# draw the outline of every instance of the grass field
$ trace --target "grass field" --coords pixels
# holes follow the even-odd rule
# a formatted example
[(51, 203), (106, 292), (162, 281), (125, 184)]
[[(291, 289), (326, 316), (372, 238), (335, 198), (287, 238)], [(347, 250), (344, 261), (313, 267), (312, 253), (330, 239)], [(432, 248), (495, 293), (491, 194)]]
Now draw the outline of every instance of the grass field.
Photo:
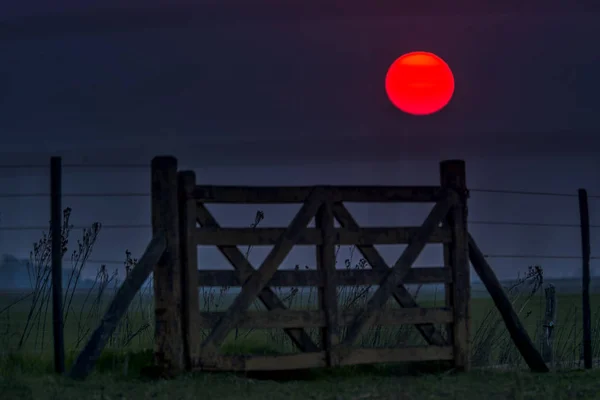
[[(524, 371), (522, 362), (489, 298), (478, 296), (472, 300), (472, 323), (473, 361), (476, 366), (508, 364), (513, 368), (509, 371), (478, 371), (461, 375), (444, 373), (429, 365), (353, 367), (332, 371), (314, 371), (309, 376), (299, 375), (307, 381), (278, 382), (248, 379), (233, 375), (214, 374), (190, 375), (171, 381), (144, 381), (141, 369), (152, 362), (153, 306), (149, 288), (145, 288), (136, 299), (99, 361), (96, 372), (83, 384), (52, 376), (52, 351), (51, 322), (48, 292), (41, 291), (37, 296), (25, 292), (7, 291), (0, 293), (0, 388), (4, 398), (66, 399), (92, 395), (97, 399), (164, 398), (276, 399), (280, 398), (339, 399), (434, 399), (451, 398), (478, 399), (484, 396), (501, 399), (568, 398), (593, 399), (600, 388), (600, 369), (589, 372), (554, 372), (549, 375), (534, 375)], [(65, 313), (65, 338), (69, 365), (97, 323), (114, 292), (114, 288), (78, 290), (64, 295), (70, 311)], [(577, 294), (562, 293), (557, 296), (558, 310), (554, 355), (559, 367), (580, 359), (581, 327), (581, 297)], [(282, 332), (256, 330), (231, 333), (223, 347), (224, 353), (270, 353), (289, 352), (293, 348)], [(534, 340), (538, 337), (544, 305), (544, 298), (531, 282), (524, 281), (508, 291), (515, 307)], [(417, 344), (420, 339), (413, 327), (388, 328), (374, 327), (362, 338), (362, 346), (369, 347)], [(224, 309), (236, 295), (224, 290), (201, 290), (202, 308), (206, 310)], [(314, 306), (314, 292), (307, 289), (292, 293), (281, 292), (291, 308)], [(340, 294), (341, 306), (348, 307), (348, 302), (354, 299), (357, 309), (363, 305), (368, 295), (359, 296), (356, 288)], [(416, 295), (422, 306), (441, 306), (442, 295), (425, 291)], [(595, 344), (600, 345), (600, 318), (593, 321)], [(600, 293), (592, 296), (592, 309), (600, 308)]]
[[(19, 301), (27, 293), (3, 292), (0, 298), (0, 316), (3, 356), (0, 368), (0, 391), (3, 399), (140, 399), (287, 399), (346, 399), (357, 400), (380, 399), (449, 399), (477, 400), (482, 399), (597, 399), (600, 391), (600, 370), (533, 374), (520, 370), (502, 371), (476, 370), (467, 374), (438, 373), (432, 366), (374, 366), (347, 368), (330, 371), (316, 371), (292, 381), (259, 380), (228, 374), (192, 374), (168, 381), (153, 381), (142, 378), (140, 372), (142, 367), (152, 362), (152, 299), (147, 292), (140, 294), (99, 361), (97, 371), (84, 384), (51, 375), (52, 365), (49, 314), (42, 318), (47, 302), (41, 302), (39, 318), (29, 317), (33, 302), (31, 296)], [(107, 291), (99, 301), (84, 292), (75, 292), (71, 304), (72, 310), (67, 316), (65, 331), (70, 364), (82, 339), (94, 326), (113, 291)], [(492, 341), (517, 365), (519, 358), (495, 312), (490, 299), (478, 297), (472, 302), (474, 359), (478, 348)], [(578, 359), (580, 307), (580, 296), (573, 294), (558, 295), (558, 318), (556, 356), (565, 359)], [(286, 343), (282, 334), (256, 331), (229, 337), (224, 347), (227, 352), (264, 352), (281, 350)], [(533, 336), (538, 326), (539, 310), (543, 310), (542, 297), (536, 293), (528, 299), (526, 287), (510, 296)], [(202, 295), (204, 308), (224, 307), (233, 299), (231, 294), (205, 291)], [(33, 318), (33, 329), (18, 352), (19, 343), (27, 326), (27, 318)], [(310, 301), (310, 294), (300, 293), (295, 296), (298, 307)], [(440, 304), (434, 298), (427, 296), (420, 301), (425, 306)], [(373, 328), (365, 339), (373, 341), (378, 328)], [(593, 295), (592, 300), (594, 308), (600, 304), (600, 295)], [(390, 336), (375, 343), (365, 343), (374, 345), (389, 344)], [(489, 363), (500, 362), (499, 355)], [(495, 334), (489, 332), (494, 327), (498, 328)]]
[(336, 374), (332, 373), (309, 381), (294, 381), (288, 382), (260, 381), (228, 375), (191, 375), (168, 381), (144, 381), (120, 378), (107, 374), (94, 377), (84, 383), (78, 383), (50, 376), (33, 376), (29, 374), (15, 374), (0, 377), (0, 391), (3, 399), (70, 400), (88, 399), (119, 400), (145, 399), (166, 400), (224, 400), (231, 399), (260, 400), (301, 400), (371, 400), (380, 399), (399, 400), (446, 399), (479, 400), (483, 399), (496, 400), (504, 399), (521, 400), (596, 400), (600, 391), (600, 369), (589, 372), (576, 372), (541, 374), (506, 372), (475, 372), (459, 375), (392, 376), (388, 373), (369, 372)]
[[(4, 352), (42, 356), (51, 353), (52, 348), (50, 300), (48, 290), (44, 289), (35, 294), (19, 291), (0, 291), (0, 345)], [(520, 364), (520, 357), (508, 335), (500, 316), (489, 297), (478, 296), (471, 300), (471, 334), (474, 365), (481, 366), (500, 364)], [(78, 290), (65, 294), (65, 303), (70, 306), (65, 314), (65, 337), (66, 347), (70, 355), (74, 355), (82, 346), (99, 321), (115, 289), (106, 287), (100, 289)], [(118, 329), (109, 342), (108, 350), (116, 352), (141, 351), (153, 348), (153, 305), (150, 288), (146, 288), (136, 298)], [(580, 360), (582, 331), (581, 314), (581, 296), (574, 293), (557, 293), (557, 317), (554, 333), (554, 358), (559, 364)], [(294, 351), (293, 346), (281, 330), (233, 331), (224, 343), (224, 351), (228, 353), (277, 353)], [(541, 340), (542, 320), (546, 302), (539, 288), (532, 294), (533, 284), (525, 280), (513, 286), (510, 295), (516, 310), (535, 343)], [(367, 347), (382, 347), (418, 344), (423, 344), (419, 334), (412, 326), (386, 327), (377, 326), (370, 329), (361, 340), (361, 345)], [(200, 290), (201, 308), (206, 311), (224, 310), (236, 295), (218, 288)], [(292, 293), (278, 290), (289, 308), (316, 308), (316, 289), (304, 288)], [(344, 288), (339, 296), (342, 309), (359, 309), (365, 305), (370, 293), (357, 288)], [(412, 290), (423, 307), (443, 306), (443, 293), (434, 294), (418, 289)], [(592, 321), (592, 337), (600, 345), (600, 317)], [(596, 309), (600, 309), (600, 294), (592, 294), (591, 299), (593, 316), (597, 317)], [(594, 358), (600, 358), (599, 346), (594, 346)], [(316, 340), (318, 333), (317, 329), (308, 331)], [(253, 308), (258, 310), (263, 308), (257, 301)], [(391, 299), (387, 307), (397, 307)]]
[[(574, 372), (572, 367), (580, 366), (582, 341), (581, 297), (574, 282), (556, 282), (558, 311), (554, 332), (553, 373), (540, 375), (528, 373), (491, 299), (475, 284), (471, 306), (471, 332), (473, 372), (455, 375), (437, 363), (365, 366), (306, 372), (294, 375), (294, 381), (267, 380), (228, 374), (194, 374), (167, 381), (147, 381), (141, 371), (153, 361), (154, 310), (150, 287), (145, 287), (137, 296), (98, 361), (94, 374), (83, 383), (52, 375), (53, 365), (48, 243), (46, 238), (36, 249), (38, 269), (30, 272), (34, 282), (30, 291), (0, 290), (0, 391), (3, 399), (132, 399), (136, 398), (169, 399), (413, 399), (575, 399), (596, 399), (600, 390), (600, 368), (586, 372)], [(92, 289), (77, 288), (77, 277), (89, 252), (77, 259), (73, 284), (66, 285), (64, 296), (65, 340), (68, 368), (96, 326), (120, 282), (104, 270), (100, 270)], [(534, 342), (540, 345), (545, 305), (543, 289), (548, 283), (537, 271), (505, 285), (508, 295)], [(281, 330), (235, 330), (227, 338), (221, 349), (225, 354), (274, 354), (294, 351), (293, 346)], [(389, 347), (422, 344), (422, 339), (413, 326), (387, 327), (373, 326), (359, 339), (361, 347)], [(230, 288), (202, 289), (200, 293), (202, 311), (216, 311), (226, 308), (236, 295)], [(274, 288), (289, 308), (316, 308), (316, 290), (310, 288), (285, 290)], [(364, 307), (372, 290), (359, 287), (341, 288), (338, 298), (342, 310), (358, 310)], [(422, 307), (443, 306), (444, 293), (433, 287), (419, 286), (409, 288)], [(600, 359), (600, 293), (594, 293), (591, 299), (593, 315), (592, 328), (594, 359)], [(136, 262), (127, 256), (126, 271)], [(83, 241), (88, 247), (94, 240), (84, 235)], [(308, 333), (316, 339), (318, 332), (310, 329)], [(503, 364), (503, 369), (482, 369)], [(398, 307), (391, 301), (386, 307)], [(262, 309), (258, 303), (253, 308)]]

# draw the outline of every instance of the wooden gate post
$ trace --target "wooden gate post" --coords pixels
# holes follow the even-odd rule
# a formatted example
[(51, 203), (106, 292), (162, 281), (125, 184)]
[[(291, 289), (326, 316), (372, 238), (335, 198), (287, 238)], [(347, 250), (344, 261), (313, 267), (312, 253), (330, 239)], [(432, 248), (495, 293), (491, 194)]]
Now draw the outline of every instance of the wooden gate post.
[(339, 318), (336, 275), (336, 262), (334, 224), (333, 205), (330, 201), (326, 201), (320, 207), (315, 219), (315, 226), (322, 231), (323, 244), (317, 246), (317, 266), (322, 282), (318, 294), (320, 310), (324, 312), (326, 320), (326, 324), (321, 330), (321, 344), (322, 348), (327, 354), (327, 366), (338, 366), (339, 362), (338, 358), (334, 353), (334, 349), (338, 346), (340, 341), (339, 332)]
[(450, 248), (445, 252), (452, 270), (452, 278), (451, 292), (447, 298), (451, 303), (447, 305), (452, 307), (454, 319), (451, 336), (454, 348), (454, 365), (457, 370), (466, 371), (470, 370), (470, 296), (470, 271), (468, 245), (467, 216), (467, 203), (468, 193), (466, 185), (466, 169), (464, 160), (447, 160), (440, 163), (440, 170), (441, 186), (446, 189), (455, 190), (458, 194), (458, 204), (454, 205), (448, 214), (447, 223), (452, 232), (452, 242)]
[(186, 369), (191, 370), (200, 358), (200, 351), (201, 341), (199, 321), (199, 312), (200, 308), (199, 299), (198, 270), (196, 228), (196, 202), (193, 196), (193, 191), (197, 182), (194, 171), (183, 171), (178, 173), (179, 211), (180, 246), (181, 250), (180, 256), (182, 291), (182, 330), (184, 341), (184, 348)]
[(162, 230), (166, 239), (166, 250), (160, 260), (154, 268), (153, 279), (155, 310), (155, 360), (159, 368), (169, 375), (176, 374), (185, 369), (183, 338), (181, 301), (182, 297), (181, 288), (181, 276), (179, 230), (177, 175), (177, 160), (170, 156), (159, 156), (152, 159), (151, 168), (152, 224), (154, 236)]

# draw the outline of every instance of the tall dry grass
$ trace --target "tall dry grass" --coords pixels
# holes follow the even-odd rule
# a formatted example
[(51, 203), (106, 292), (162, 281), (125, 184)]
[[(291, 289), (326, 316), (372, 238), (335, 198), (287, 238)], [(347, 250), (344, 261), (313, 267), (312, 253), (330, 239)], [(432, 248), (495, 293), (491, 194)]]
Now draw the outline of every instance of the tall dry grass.
[[(0, 307), (0, 366), (6, 370), (19, 366), (23, 368), (50, 370), (51, 366), (51, 237), (48, 230), (33, 246), (28, 267), (31, 289), (28, 293), (5, 295)], [(81, 275), (103, 226), (96, 222), (83, 231), (73, 244), (73, 226), (70, 222), (71, 208), (66, 208), (63, 215), (62, 247), (64, 256), (68, 256), (71, 266), (64, 291), (63, 310), (68, 361), (72, 361), (100, 320), (105, 309), (123, 280), (118, 269), (110, 271), (105, 265), (99, 268), (91, 286), (81, 288)], [(139, 293), (110, 339), (100, 363), (105, 369), (121, 371), (126, 375), (133, 364), (151, 363), (154, 323), (154, 314), (151, 284), (146, 284)], [(491, 302), (472, 317), (472, 359), (475, 366), (506, 364), (518, 367), (523, 365), (521, 358), (505, 328), (498, 312)], [(523, 323), (535, 327), (532, 336), (535, 340), (539, 335), (541, 312), (533, 312), (537, 308), (542, 308), (540, 292), (544, 285), (542, 267), (536, 266), (505, 289)], [(293, 344), (280, 329), (262, 332), (236, 329), (224, 346), (224, 352), (263, 352), (276, 353), (293, 351)], [(581, 328), (576, 321), (578, 310), (574, 309), (565, 314), (569, 316), (556, 327), (554, 357), (557, 366), (581, 359)], [(413, 326), (388, 327), (373, 326), (359, 339), (362, 347), (390, 347), (420, 344), (424, 341)], [(274, 288), (287, 307), (304, 309), (316, 307), (318, 293), (316, 288)], [(374, 288), (369, 286), (338, 287), (338, 296), (341, 311), (357, 311), (364, 308)], [(229, 287), (215, 288), (200, 287), (201, 307), (203, 311), (223, 310), (234, 297)], [(339, 260), (338, 268), (355, 269), (371, 268), (352, 246), (347, 259)], [(427, 306), (443, 306), (444, 293), (421, 299), (421, 285), (413, 290), (413, 297)], [(136, 265), (137, 261), (126, 249), (123, 263), (125, 276)], [(595, 318), (593, 325), (594, 343), (600, 343), (600, 318)], [(256, 227), (265, 219), (264, 213), (258, 212), (251, 226)], [(314, 328), (308, 332), (317, 342), (319, 332)], [(258, 301), (252, 306), (258, 310), (265, 309)], [(246, 256), (250, 255), (253, 247), (247, 247)], [(385, 307), (397, 307), (391, 301)], [(444, 326), (437, 327), (444, 332)]]

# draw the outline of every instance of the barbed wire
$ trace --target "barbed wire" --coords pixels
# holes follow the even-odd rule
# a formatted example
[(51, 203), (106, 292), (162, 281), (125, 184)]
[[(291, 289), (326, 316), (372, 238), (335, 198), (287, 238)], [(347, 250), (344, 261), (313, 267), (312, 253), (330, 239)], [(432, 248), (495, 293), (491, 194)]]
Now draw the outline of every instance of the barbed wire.
[[(470, 192), (491, 193), (506, 194), (529, 195), (557, 197), (566, 197), (577, 198), (578, 194), (551, 192), (532, 192), (526, 191), (506, 190), (484, 189), (469, 189)], [(152, 194), (148, 192), (100, 192), (96, 193), (63, 193), (61, 197), (148, 197)], [(49, 197), (51, 193), (46, 193), (42, 192), (38, 193), (10, 193), (0, 193), (0, 198), (11, 198), (34, 197)], [(588, 198), (595, 199), (600, 199), (600, 195), (588, 195)]]
[[(571, 228), (579, 228), (582, 226), (579, 224), (553, 223), (545, 223), (527, 222), (505, 221), (473, 220), (475, 221), (467, 220), (468, 224), (475, 225), (494, 225), (517, 226), (545, 227)], [(600, 228), (600, 225), (589, 225), (590, 228)]]
[[(133, 163), (131, 164), (112, 164), (90, 163), (67, 163), (62, 165), (63, 168), (102, 169), (150, 169), (150, 163), (140, 164)], [(551, 196), (566, 197), (576, 197), (579, 195), (572, 193), (538, 191), (516, 190), (495, 189), (485, 188), (471, 188), (469, 192), (490, 193), (499, 193), (525, 195)], [(0, 170), (5, 169), (49, 169), (50, 168), (49, 164), (0, 164)], [(189, 166), (186, 168), (203, 168), (206, 166)], [(593, 195), (588, 197), (600, 198), (600, 195)]]
[[(65, 193), (60, 196), (66, 198), (85, 198), (128, 197), (149, 197), (152, 195), (150, 193), (140, 192), (103, 192), (99, 193)], [(46, 198), (51, 196), (51, 193), (26, 193), (22, 194), (14, 193), (0, 193), (0, 198), (25, 198), (30, 197), (37, 198), (42, 197)]]
[[(487, 188), (470, 188), (469, 191), (473, 193), (488, 193), (538, 196), (561, 197), (578, 197), (578, 194), (573, 193), (518, 190), (493, 189)], [(112, 164), (90, 163), (67, 163), (62, 165), (63, 168), (100, 169), (150, 169), (149, 163), (141, 164), (134, 163), (130, 164)], [(63, 196), (74, 197), (118, 197), (123, 196), (127, 197), (132, 196), (149, 196), (149, 194), (142, 194), (136, 193), (132, 194), (126, 193), (100, 193), (96, 194), (63, 194)], [(49, 169), (49, 164), (5, 164), (0, 166), (0, 170), (5, 169)], [(0, 198), (5, 197), (34, 197), (49, 196), (49, 194), (34, 193), (30, 194), (6, 193), (0, 194)], [(600, 195), (588, 195), (588, 198), (600, 199)], [(198, 168), (204, 168), (204, 166), (188, 166), (187, 168), (195, 169)]]
[[(103, 230), (107, 229), (111, 230), (126, 229), (151, 229), (153, 225), (147, 224), (109, 224), (107, 225), (101, 224), (100, 228)], [(44, 231), (50, 229), (49, 225), (47, 226), (40, 226), (0, 226), (0, 231), (37, 231), (41, 230)], [(75, 225), (70, 227), (72, 229), (90, 229), (90, 226)]]
[[(468, 221), (468, 224), (475, 225), (489, 225), (512, 226), (550, 227), (567, 228), (581, 228), (579, 224), (540, 223), (528, 222), (494, 221), (479, 220), (474, 221)], [(101, 224), (101, 229), (115, 229), (113, 230), (122, 229), (149, 229), (153, 227), (149, 224)], [(17, 231), (40, 230), (45, 230), (49, 229), (49, 226), (36, 225), (30, 226), (25, 225), (23, 226), (0, 226), (0, 231)], [(88, 229), (90, 226), (73, 225), (71, 229)], [(590, 228), (599, 229), (600, 225), (590, 225)]]
[[(559, 259), (566, 260), (564, 259), (575, 260), (580, 260), (583, 258), (579, 256), (575, 256), (545, 255), (509, 255), (511, 254), (503, 255), (489, 255), (487, 254), (483, 256), (486, 258), (503, 259), (501, 258), (512, 259)], [(113, 265), (124, 265), (127, 263), (125, 261), (111, 260), (100, 260), (90, 259), (85, 261), (88, 263), (98, 264)], [(596, 260), (600, 259), (600, 257), (590, 257), (590, 260)]]
[(123, 266), (127, 264), (126, 261), (108, 260), (102, 260), (88, 259), (90, 260), (86, 260), (86, 263), (100, 264), (105, 265), (121, 265)]
[[(491, 225), (545, 227), (568, 228), (580, 228), (580, 224), (568, 223), (553, 223), (483, 220), (469, 220), (468, 223), (472, 225)], [(494, 189), (476, 188), (469, 191), (475, 193), (503, 194), (533, 196), (560, 197), (575, 198), (579, 196), (574, 193)], [(582, 260), (582, 256), (565, 255), (520, 254), (485, 254), (484, 257), (488, 259), (521, 259), (560, 260)], [(150, 197), (150, 193), (136, 192), (103, 192), (99, 193), (64, 193), (61, 197), (70, 198), (145, 197)], [(146, 164), (63, 164), (64, 168), (97, 168), (118, 169), (122, 168), (143, 169), (150, 167)], [(101, 229), (106, 230), (151, 229), (151, 224), (107, 224), (101, 225)], [(0, 198), (49, 198), (51, 193), (0, 193)], [(0, 231), (49, 231), (49, 226), (0, 226)], [(86, 263), (104, 265), (123, 266), (127, 263), (122, 260), (100, 259), (89, 259)], [(29, 169), (38, 168), (49, 169), (49, 165), (0, 165), (0, 169)], [(72, 229), (89, 229), (90, 226), (72, 226)], [(587, 195), (591, 199), (600, 199), (599, 195)], [(591, 224), (590, 228), (600, 229), (600, 225)], [(590, 260), (600, 260), (599, 256), (592, 256)]]
[[(99, 164), (91, 163), (87, 164), (83, 163), (68, 163), (66, 164), (62, 164), (62, 168), (79, 168), (86, 169), (84, 168), (97, 169), (126, 169), (130, 168), (135, 169), (146, 168), (150, 168), (150, 164)], [(49, 164), (5, 164), (0, 166), (0, 170), (5, 169), (17, 169), (15, 170), (24, 169), (51, 169)]]
[[(559, 192), (546, 192), (534, 191), (514, 190), (492, 189), (480, 189), (476, 188), (474, 189), (469, 189), (470, 192), (479, 193), (492, 193), (503, 194), (526, 195), (538, 196), (561, 197), (570, 197), (577, 198), (578, 194), (573, 193)], [(600, 198), (600, 195), (588, 195), (587, 198)]]
[[(503, 258), (510, 259), (514, 258), (523, 259), (574, 259), (581, 260), (582, 258), (581, 256), (559, 255), (535, 255), (525, 254), (521, 255), (517, 254), (484, 254), (484, 258)], [(592, 260), (600, 259), (598, 256), (590, 257), (591, 261)]]

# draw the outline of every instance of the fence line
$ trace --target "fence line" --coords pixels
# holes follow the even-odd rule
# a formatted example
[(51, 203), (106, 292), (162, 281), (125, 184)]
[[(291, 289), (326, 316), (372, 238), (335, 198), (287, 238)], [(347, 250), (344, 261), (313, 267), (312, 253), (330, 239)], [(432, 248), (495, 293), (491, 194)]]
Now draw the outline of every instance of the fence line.
[[(542, 227), (573, 228), (580, 228), (580, 224), (552, 223), (523, 222), (513, 221), (477, 220), (469, 220), (467, 224), (476, 225), (521, 226)], [(544, 255), (522, 254), (485, 254), (486, 258), (508, 259), (508, 258), (531, 259), (566, 259), (581, 260), (582, 256), (562, 255)], [(63, 197), (148, 197), (151, 193), (119, 192), (106, 192), (104, 193), (71, 193), (63, 194)], [(471, 192), (502, 193), (532, 195), (554, 196), (569, 197), (578, 197), (574, 194), (562, 193), (510, 191), (490, 189), (472, 189)], [(101, 229), (115, 230), (124, 229), (151, 229), (151, 224), (112, 224), (110, 225), (101, 225)], [(44, 231), (49, 229), (49, 226), (43, 226), (12, 226), (4, 227), (0, 226), (0, 231)], [(0, 198), (19, 197), (49, 197), (50, 193), (31, 193), (27, 194), (7, 193), (1, 193)], [(73, 226), (73, 229), (86, 229), (90, 226)], [(106, 264), (122, 264), (122, 262), (110, 260)], [(600, 225), (590, 225), (590, 228), (599, 229)], [(600, 257), (591, 257), (591, 260), (600, 259)], [(89, 261), (91, 262), (104, 263), (101, 261)]]
[[(580, 224), (572, 224), (550, 223), (522, 222), (510, 221), (500, 221), (478, 220), (473, 221), (468, 219), (468, 224), (475, 225), (496, 225), (517, 226), (548, 227), (571, 228), (580, 228)], [(600, 228), (600, 225), (590, 225), (590, 228)]]
[[(103, 192), (101, 193), (66, 193), (62, 195), (63, 198), (68, 197), (134, 197), (150, 197), (150, 193), (134, 192)], [(0, 193), (0, 198), (10, 198), (33, 197), (50, 197), (50, 193)]]
[(96, 264), (115, 265), (125, 265), (126, 263), (125, 261), (111, 260), (103, 260), (89, 259), (85, 262)]
[[(67, 193), (63, 194), (63, 197), (149, 197), (151, 194), (147, 192), (117, 192), (113, 193), (107, 192), (105, 193)], [(553, 197), (571, 197), (576, 198), (579, 196), (573, 194), (563, 193), (537, 192), (512, 191), (506, 190), (488, 190), (470, 189), (470, 192), (491, 193), (517, 194), (520, 195), (535, 195)], [(9, 193), (0, 193), (0, 198), (21, 197), (49, 197), (50, 193)], [(596, 199), (600, 199), (600, 195), (588, 195), (588, 198)]]
[[(108, 230), (123, 229), (150, 229), (151, 225), (147, 224), (115, 225), (108, 225), (100, 224), (100, 228), (103, 230), (110, 229)], [(47, 226), (14, 226), (0, 227), (0, 231), (37, 231), (41, 230), (43, 231), (49, 229), (49, 225)], [(70, 228), (75, 229), (88, 229), (91, 227), (89, 226), (72, 225)]]
[[(514, 190), (492, 189), (480, 189), (476, 188), (474, 189), (469, 189), (470, 192), (507, 194), (522, 195), (546, 196), (551, 197), (569, 197), (578, 198), (578, 195), (576, 194), (564, 192), (548, 192), (530, 191)], [(588, 195), (588, 198), (593, 198), (600, 199), (600, 195)]]
[[(468, 224), (476, 225), (505, 226), (527, 226), (553, 228), (580, 228), (582, 224), (506, 221), (484, 220), (469, 220)], [(469, 191), (473, 193), (507, 194), (514, 195), (575, 198), (579, 196), (575, 193), (548, 192), (542, 191), (526, 191), (476, 188)], [(115, 198), (140, 197), (149, 198), (152, 194), (144, 192), (99, 192), (97, 193), (65, 193), (60, 197), (69, 198), (102, 198), (110, 197)], [(582, 260), (583, 256), (567, 255), (503, 254), (485, 254), (484, 258), (497, 259), (539, 259)], [(148, 164), (64, 164), (62, 168), (88, 168), (125, 169), (129, 168), (136, 169), (150, 169)], [(151, 224), (110, 224), (108, 225), (101, 225), (101, 229), (117, 230), (122, 229), (151, 229)], [(29, 197), (50, 199), (50, 193), (0, 193), (0, 198), (24, 198)], [(4, 227), (0, 226), (0, 231), (49, 231), (50, 226), (12, 226)], [(102, 259), (87, 259), (86, 263), (107, 266), (123, 266), (128, 263), (124, 260)], [(31, 169), (38, 168), (49, 169), (47, 165), (22, 165), (16, 166), (0, 165), (0, 169)], [(72, 229), (88, 229), (90, 226), (73, 225)], [(588, 195), (589, 199), (599, 199), (600, 195)], [(600, 225), (591, 225), (588, 227), (598, 229)], [(590, 257), (589, 260), (598, 260), (600, 257)], [(474, 292), (487, 292), (478, 290)]]
[[(550, 227), (563, 228), (581, 228), (579, 223), (555, 223), (481, 220), (469, 220), (468, 224), (474, 225)], [(562, 197), (577, 198), (577, 194), (573, 193), (542, 191), (509, 190), (485, 188), (474, 188), (468, 190), (473, 193), (480, 193), (526, 195), (553, 197)], [(151, 193), (143, 192), (100, 192), (96, 193), (65, 193), (61, 196), (67, 198), (137, 197), (150, 197)], [(70, 164), (63, 164), (63, 168), (74, 168), (139, 169), (147, 169), (149, 164), (113, 164), (83, 163), (72, 163)], [(505, 254), (486, 254), (486, 258), (514, 258), (531, 259), (535, 258), (546, 259), (566, 259), (581, 260), (582, 256), (560, 255)], [(101, 225), (102, 229), (116, 230), (121, 229), (151, 229), (151, 224), (113, 224), (111, 225)], [(32, 197), (49, 198), (51, 193), (0, 193), (0, 198), (19, 198)], [(0, 231), (29, 231), (48, 230), (50, 226), (10, 226), (4, 227), (0, 226)], [(49, 169), (49, 165), (28, 164), (14, 165), (0, 165), (0, 169)], [(85, 229), (89, 226), (73, 226), (73, 229)], [(588, 195), (588, 198), (599, 199), (600, 195)], [(600, 225), (590, 225), (590, 228), (599, 229)], [(591, 259), (600, 259), (600, 257), (591, 257)], [(108, 263), (117, 263), (113, 260)]]
[[(550, 192), (538, 191), (516, 190), (495, 189), (485, 188), (470, 188), (469, 191), (475, 193), (499, 193), (504, 194), (527, 195), (559, 197), (578, 197), (577, 194), (565, 192)], [(85, 169), (89, 168), (94, 169), (149, 169), (149, 164), (117, 164), (74, 163), (70, 164), (63, 164), (62, 168), (80, 168)], [(7, 164), (3, 165), (0, 165), (0, 169), (49, 169), (48, 165), (30, 164)], [(197, 169), (204, 168), (207, 166), (188, 166), (188, 169)], [(588, 198), (600, 199), (600, 195), (588, 195)]]
[[(574, 224), (561, 224), (539, 223), (526, 223), (503, 221), (468, 221), (468, 224), (473, 225), (489, 225), (512, 226), (550, 227), (569, 228), (580, 228), (580, 225)], [(101, 224), (102, 229), (144, 229), (151, 228), (151, 224)], [(49, 228), (49, 226), (34, 225), (32, 226), (0, 226), (0, 231), (16, 231), (39, 230), (44, 230)], [(72, 229), (85, 229), (90, 227), (88, 226), (84, 226), (72, 225)], [(600, 225), (590, 225), (590, 228), (600, 228)]]
[[(71, 164), (63, 164), (62, 167), (65, 168), (96, 168), (119, 169), (125, 169), (132, 168), (136, 169), (149, 168), (149, 164), (96, 164), (92, 163), (88, 164), (82, 163), (73, 163)], [(3, 169), (49, 169), (48, 165), (30, 164), (6, 164), (4, 165), (0, 165), (0, 170)]]
[[(559, 255), (532, 255), (526, 254), (522, 255), (514, 254), (485, 254), (484, 257), (489, 258), (522, 258), (526, 259), (529, 258), (536, 259), (534, 258), (547, 259), (572, 259), (581, 260), (582, 258), (581, 256)], [(591, 257), (591, 259), (600, 259), (600, 257)]]

